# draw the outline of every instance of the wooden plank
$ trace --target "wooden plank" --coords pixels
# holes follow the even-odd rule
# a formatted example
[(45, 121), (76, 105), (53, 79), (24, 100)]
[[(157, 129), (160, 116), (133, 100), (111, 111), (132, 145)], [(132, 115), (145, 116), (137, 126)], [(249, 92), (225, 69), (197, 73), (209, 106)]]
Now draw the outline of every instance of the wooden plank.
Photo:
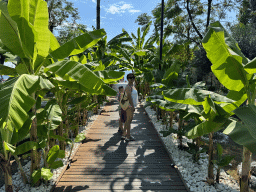
[[(136, 163), (138, 164), (132, 163), (128, 164), (130, 163), (125, 164), (123, 163), (117, 166), (120, 168), (128, 168), (132, 167), (143, 168), (164, 168), (171, 169), (169, 168), (175, 169), (172, 164), (156, 164), (150, 163), (152, 164), (142, 163)], [(113, 166), (117, 164), (113, 163), (83, 163), (82, 161), (80, 162), (75, 162), (71, 164), (72, 168), (74, 166), (83, 166), (89, 168), (100, 168), (109, 166)]]
[(118, 132), (118, 113), (115, 101), (113, 104), (104, 107), (105, 112), (102, 113), (93, 124), (86, 134), (86, 140), (84, 140), (77, 151), (75, 156), (72, 160), (70, 168), (64, 173), (55, 187), (55, 191), (102, 191), (106, 192), (127, 191), (151, 191), (172, 192), (176, 191), (183, 192), (187, 191), (179, 172), (174, 167), (172, 162), (157, 133), (142, 108), (138, 108), (135, 113), (134, 120), (131, 125), (131, 135), (133, 135), (136, 141), (128, 142), (120, 140), (121, 136)]
[[(76, 179), (72, 179), (72, 182), (83, 182), (84, 185), (104, 185), (114, 180), (95, 180), (89, 181), (84, 179), (80, 179), (78, 178)], [(151, 184), (156, 183), (155, 185), (160, 184), (162, 186), (181, 186), (184, 184), (181, 181), (179, 182), (172, 181), (170, 180), (159, 182), (151, 181), (150, 180)], [(141, 186), (141, 185), (143, 181), (141, 181), (138, 179), (135, 180), (137, 181), (133, 181), (132, 184), (134, 186)], [(126, 178), (124, 179), (119, 180), (119, 184), (120, 182), (120, 181), (129, 183), (130, 178)], [(61, 179), (60, 183), (61, 182), (69, 182), (71, 181), (67, 178), (68, 179)]]
[(150, 173), (150, 174), (154, 173), (158, 174), (165, 173), (175, 173), (176, 171), (175, 169), (161, 168), (149, 168), (151, 169), (143, 168), (128, 168), (110, 167), (93, 168), (89, 168), (85, 166), (71, 166), (68, 170), (68, 171), (73, 172), (80, 172), (82, 171), (83, 173), (100, 172), (113, 172), (117, 173), (128, 172), (137, 172)]
[(162, 181), (169, 180), (173, 181), (178, 182), (182, 179), (176, 175), (148, 175), (150, 176), (144, 175), (123, 175), (112, 175), (108, 176), (104, 175), (81, 175), (73, 174), (75, 175), (70, 174), (68, 175), (63, 175), (61, 179), (67, 178), (74, 179), (78, 178), (83, 179), (85, 179), (89, 181), (94, 180), (105, 180), (120, 179), (120, 177), (125, 179), (126, 178), (132, 179), (135, 178), (148, 180), (157, 182), (158, 181)]
[[(105, 185), (107, 184), (101, 185), (95, 185), (95, 183), (93, 183), (90, 185), (88, 185), (88, 182), (59, 182), (59, 185), (57, 186), (89, 186), (87, 187), (91, 190), (108, 190), (110, 189), (115, 190), (119, 189), (119, 190), (127, 188), (127, 184), (129, 183), (118, 183), (116, 182), (111, 185), (112, 184)], [(139, 189), (148, 190), (158, 190), (162, 189), (163, 190), (185, 190), (185, 188), (186, 187), (177, 185), (177, 186), (168, 185), (164, 185), (152, 183), (145, 183), (143, 186), (139, 185), (133, 185), (133, 183), (128, 187), (130, 187), (134, 190), (141, 190)]]
[[(106, 175), (119, 174), (123, 174), (136, 175), (139, 173), (136, 171), (115, 171), (113, 168), (112, 171), (98, 171), (96, 172), (84, 170), (69, 170), (69, 169), (65, 171), (65, 174), (68, 175), (76, 175), (74, 174), (79, 175)], [(176, 175), (177, 173), (173, 171), (168, 171), (170, 172), (144, 172), (146, 173), (142, 172), (139, 174), (143, 175), (163, 175), (174, 174)]]

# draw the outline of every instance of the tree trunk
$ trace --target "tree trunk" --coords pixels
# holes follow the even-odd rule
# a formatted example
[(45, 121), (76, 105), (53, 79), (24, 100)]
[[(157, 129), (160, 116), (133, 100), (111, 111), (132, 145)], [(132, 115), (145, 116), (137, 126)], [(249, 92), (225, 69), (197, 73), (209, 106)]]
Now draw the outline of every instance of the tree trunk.
[(23, 183), (25, 184), (29, 184), (28, 183), (27, 177), (23, 168), (20, 162), (20, 160), (17, 155), (14, 155), (15, 160), (18, 165), (18, 169), (19, 168)]
[[(196, 145), (198, 148), (199, 149), (200, 149), (201, 143), (201, 136), (200, 136), (196, 138)], [(200, 155), (198, 152), (195, 156), (196, 163), (199, 159)]]
[(83, 109), (83, 126), (85, 126), (87, 121), (87, 110), (85, 109)]
[[(98, 103), (97, 95), (93, 95), (93, 101), (94, 103)], [(98, 109), (97, 104), (93, 110), (93, 113), (96, 114), (98, 114)]]
[(74, 134), (74, 138), (78, 135), (80, 122), (81, 116), (80, 109), (81, 111), (80, 106), (80, 104), (78, 104), (77, 111), (78, 109), (77, 114), (77, 125), (78, 125), (75, 129)]
[(213, 159), (213, 132), (209, 133), (209, 149), (208, 156), (209, 154), (208, 174), (207, 182), (209, 185), (213, 185), (214, 183), (214, 175), (213, 171), (214, 165), (212, 161)]
[(96, 20), (97, 24), (96, 29), (100, 29), (100, 0), (97, 0), (97, 6), (96, 10), (97, 14), (96, 12), (97, 16)]
[[(31, 162), (30, 175), (32, 176), (34, 170), (38, 170), (40, 167), (40, 157), (41, 159), (40, 153), (36, 150), (38, 149), (32, 149), (31, 152)], [(37, 118), (35, 117), (32, 122), (32, 125), (30, 131), (30, 141), (37, 142)], [(36, 114), (36, 108), (35, 104), (32, 108), (32, 112), (35, 116)], [(39, 180), (35, 185), (36, 186), (38, 186), (40, 184)], [(35, 94), (33, 94), (33, 98), (35, 98)]]
[(250, 172), (251, 158), (251, 154), (252, 154), (244, 145), (243, 150), (243, 154), (242, 171), (242, 175), (240, 187), (240, 192), (249, 192), (249, 182)]
[[(59, 127), (58, 133), (59, 131), (59, 136), (63, 137), (63, 121), (62, 121)], [(65, 150), (65, 145), (64, 141), (59, 141), (59, 145), (61, 150)]]
[(4, 175), (5, 185), (5, 191), (8, 192), (13, 192), (14, 190), (13, 191), (12, 178), (11, 168), (10, 161), (8, 160), (6, 160), (0, 157), (0, 166), (2, 170)]

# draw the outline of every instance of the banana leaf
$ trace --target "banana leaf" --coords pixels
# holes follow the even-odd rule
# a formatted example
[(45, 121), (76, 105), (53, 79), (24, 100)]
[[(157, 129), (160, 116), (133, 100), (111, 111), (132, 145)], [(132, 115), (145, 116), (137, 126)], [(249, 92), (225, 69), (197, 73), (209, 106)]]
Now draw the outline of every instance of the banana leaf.
[(164, 99), (174, 102), (185, 104), (194, 105), (202, 105), (206, 97), (210, 95), (213, 100), (217, 103), (234, 103), (235, 101), (219, 94), (209, 91), (199, 89), (191, 88), (177, 88), (175, 89), (171, 89), (163, 91), (163, 93)]
[(248, 60), (243, 54), (238, 46), (238, 44), (227, 32), (219, 22), (214, 22), (216, 23), (211, 24), (207, 33), (203, 39), (202, 44), (207, 53), (207, 57), (208, 57), (212, 64), (211, 69), (222, 85), (224, 85), (227, 89), (236, 91), (240, 91), (244, 86), (248, 85), (248, 80), (253, 77), (244, 70), (243, 65), (247, 64)]
[(27, 54), (28, 54), (23, 45), (22, 41), (21, 41), (19, 32), (18, 27), (16, 23), (10, 16), (8, 12), (6, 3), (2, 1), (0, 1), (0, 38), (2, 42), (8, 49), (11, 52), (15, 55), (17, 55), (23, 58), (27, 57), (26, 53)]
[(91, 47), (97, 43), (106, 33), (103, 28), (99, 30), (96, 30), (79, 36), (71, 40), (55, 50), (51, 52), (50, 53), (49, 55), (54, 58), (57, 59), (64, 59), (69, 56), (76, 55), (83, 52), (87, 49)]
[(8, 80), (4, 83), (0, 85), (0, 95), (1, 99), (0, 104), (0, 128), (2, 140), (9, 143), (12, 136), (12, 132), (15, 130), (19, 130), (23, 125), (29, 116), (27, 112), (30, 110), (35, 103), (35, 99), (31, 97), (31, 93), (35, 92), (39, 85), (39, 80), (37, 76), (29, 75), (21, 75), (20, 77), (12, 78)]
[(118, 71), (109, 71), (103, 70), (105, 71), (99, 71), (93, 72), (105, 82), (103, 83), (108, 83), (113, 81), (117, 81), (123, 78), (125, 74), (124, 72)]
[(229, 124), (223, 132), (225, 134), (229, 135), (232, 139), (235, 142), (240, 145), (247, 147), (252, 153), (256, 154), (256, 140), (251, 134), (247, 127), (240, 122), (236, 122), (238, 121), (231, 120)]

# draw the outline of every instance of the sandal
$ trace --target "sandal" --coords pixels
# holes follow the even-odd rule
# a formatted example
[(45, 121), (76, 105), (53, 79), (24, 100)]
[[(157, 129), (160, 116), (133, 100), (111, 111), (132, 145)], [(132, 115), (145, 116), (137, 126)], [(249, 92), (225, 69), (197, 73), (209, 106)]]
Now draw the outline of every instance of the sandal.
[(128, 142), (131, 141), (135, 141), (134, 137), (130, 136), (129, 140), (128, 138), (127, 138), (124, 140)]

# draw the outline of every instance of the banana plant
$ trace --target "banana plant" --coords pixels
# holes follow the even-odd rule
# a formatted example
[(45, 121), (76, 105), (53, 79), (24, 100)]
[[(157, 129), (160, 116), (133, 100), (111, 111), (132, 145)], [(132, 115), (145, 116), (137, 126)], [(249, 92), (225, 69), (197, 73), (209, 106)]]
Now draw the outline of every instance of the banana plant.
[[(48, 30), (48, 11), (46, 2), (42, 0), (23, 1), (15, 0), (9, 0), (8, 5), (4, 2), (0, 0), (0, 38), (3, 45), (3, 49), (20, 58), (19, 62), (13, 71), (15, 70), (17, 75), (13, 78), (1, 85), (1, 93), (4, 103), (0, 108), (1, 114), (0, 128), (2, 148), (1, 158), (7, 166), (3, 166), (6, 182), (6, 191), (13, 191), (12, 186), (9, 163), (11, 154), (7, 145), (12, 139), (14, 135), (19, 138), (19, 131), (29, 117), (28, 113), (32, 108), (32, 112), (35, 116), (37, 110), (35, 103), (39, 95), (36, 95), (37, 88), (43, 88), (52, 87), (52, 84), (46, 81), (44, 73), (53, 73), (67, 80), (75, 81), (82, 85), (89, 90), (92, 90), (97, 93), (106, 93), (114, 96), (116, 92), (105, 84), (104, 81), (97, 76), (90, 70), (79, 62), (67, 60), (66, 58), (80, 53), (96, 44), (106, 33), (103, 29), (84, 34), (60, 46), (52, 33)], [(39, 168), (38, 160), (39, 154), (33, 147), (31, 157), (31, 174)], [(33, 117), (30, 128), (30, 135), (31, 141), (37, 143), (37, 119)]]
[(256, 141), (254, 120), (256, 116), (254, 112), (255, 106), (255, 99), (256, 95), (255, 88), (255, 74), (256, 70), (255, 59), (251, 60), (245, 57), (238, 46), (238, 43), (233, 39), (219, 22), (215, 22), (210, 25), (209, 29), (202, 42), (203, 46), (207, 53), (207, 56), (212, 64), (211, 68), (213, 73), (217, 77), (221, 84), (225, 86), (229, 91), (244, 94), (244, 98), (248, 100), (248, 106), (237, 108), (233, 112), (242, 120), (243, 124), (233, 119), (224, 131), (224, 133), (228, 135), (237, 143), (243, 146), (243, 151), (242, 174), (240, 192), (248, 192), (249, 190), (248, 182), (250, 170), (251, 154), (255, 152), (255, 147)]
[(54, 161), (58, 158), (64, 158), (65, 156), (65, 151), (63, 150), (59, 150), (59, 146), (57, 145), (56, 145), (51, 148), (49, 147), (49, 143), (52, 131), (58, 128), (62, 120), (62, 118), (61, 120), (62, 112), (60, 108), (55, 99), (51, 99), (53, 100), (48, 101), (44, 109), (40, 110), (40, 111), (37, 115), (37, 123), (38, 139), (40, 144), (40, 148), (42, 148), (43, 154), (44, 163), (44, 167), (38, 169), (33, 172), (32, 176), (32, 180), (34, 184), (37, 183), (38, 180), (42, 178), (47, 181), (51, 179), (53, 175), (51, 171), (52, 169), (56, 169), (59, 167), (63, 166), (62, 160)]
[(198, 124), (189, 131), (187, 132), (186, 137), (194, 139), (201, 136), (209, 134), (209, 153), (208, 176), (207, 180), (210, 185), (214, 184), (213, 165), (212, 161), (213, 159), (213, 133), (221, 129), (225, 126), (228, 121), (229, 117), (234, 114), (232, 111), (240, 106), (244, 102), (246, 98), (243, 92), (239, 92), (231, 91), (227, 96), (223, 96), (216, 93), (192, 87), (193, 88), (179, 88), (166, 90), (162, 93), (165, 99), (169, 101), (179, 103), (198, 106), (203, 106), (203, 111), (197, 111), (200, 116), (201, 123)]
[(213, 163), (217, 165), (218, 166), (216, 176), (216, 182), (219, 183), (220, 169), (225, 166), (229, 165), (229, 163), (233, 160), (235, 156), (223, 156), (222, 153), (223, 155), (223, 150), (222, 146), (218, 143), (217, 144), (217, 160), (213, 160)]

